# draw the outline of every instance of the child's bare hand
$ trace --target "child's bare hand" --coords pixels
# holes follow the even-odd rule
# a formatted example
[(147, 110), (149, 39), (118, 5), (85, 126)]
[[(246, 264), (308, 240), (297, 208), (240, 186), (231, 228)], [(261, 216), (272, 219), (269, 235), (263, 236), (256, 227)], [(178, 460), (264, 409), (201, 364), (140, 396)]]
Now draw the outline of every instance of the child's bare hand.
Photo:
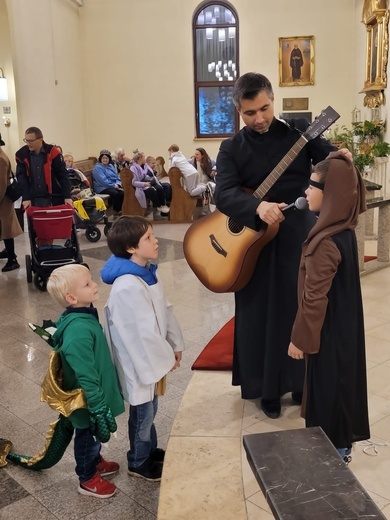
[(288, 355), (294, 359), (298, 359), (297, 360), (305, 358), (304, 357), (304, 353), (300, 350), (291, 342), (290, 342), (288, 350)]
[(171, 371), (175, 370), (175, 369), (180, 367), (180, 362), (182, 358), (182, 352), (176, 352), (174, 353), (175, 357), (175, 364), (171, 370)]

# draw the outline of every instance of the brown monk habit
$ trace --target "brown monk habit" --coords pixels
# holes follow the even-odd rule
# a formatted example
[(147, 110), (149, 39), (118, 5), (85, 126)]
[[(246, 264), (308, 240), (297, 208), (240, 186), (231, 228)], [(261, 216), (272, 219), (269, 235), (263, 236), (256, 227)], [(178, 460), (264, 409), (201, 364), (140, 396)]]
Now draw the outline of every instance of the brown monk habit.
[(359, 213), (365, 210), (365, 187), (360, 175), (349, 160), (340, 151), (329, 154), (331, 161), (325, 181), (322, 206), (317, 222), (310, 232), (303, 246), (298, 281), (298, 311), (293, 327), (291, 341), (306, 354), (305, 409), (306, 426), (321, 426), (337, 448), (347, 447), (353, 442), (369, 438), (365, 352), (364, 324), (356, 239), (354, 230), (356, 226)]

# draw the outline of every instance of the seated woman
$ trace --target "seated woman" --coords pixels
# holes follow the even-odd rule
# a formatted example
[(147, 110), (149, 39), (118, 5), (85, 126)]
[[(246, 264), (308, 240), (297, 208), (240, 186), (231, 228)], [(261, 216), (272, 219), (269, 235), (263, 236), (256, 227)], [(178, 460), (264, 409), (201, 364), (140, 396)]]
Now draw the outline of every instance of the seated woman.
[(145, 163), (146, 171), (146, 180), (152, 182), (152, 186), (159, 186), (161, 185), (164, 191), (165, 201), (163, 212), (167, 210), (169, 212), (169, 207), (172, 197), (172, 190), (171, 186), (169, 182), (164, 182), (159, 180), (158, 176), (158, 172), (156, 170), (156, 159), (152, 156), (148, 156), (146, 159), (146, 165)]
[(153, 203), (153, 215), (154, 219), (161, 218), (161, 212), (166, 213), (170, 210), (166, 205), (164, 190), (160, 183), (149, 180), (147, 176), (148, 171), (145, 165), (146, 161), (145, 154), (135, 149), (133, 159), (133, 163), (130, 169), (133, 173), (133, 178), (132, 183), (135, 188), (135, 195), (142, 208), (146, 209), (148, 205), (147, 200), (148, 199)]
[(113, 162), (119, 174), (123, 168), (130, 168), (132, 161), (126, 154), (123, 148), (117, 148), (114, 153)]
[(90, 188), (90, 184), (86, 176), (78, 169), (74, 168), (74, 159), (72, 154), (68, 153), (64, 155), (64, 159), (67, 171), (68, 171), (71, 184), (71, 192), (72, 200), (76, 200), (78, 199), (87, 197), (92, 195), (92, 192)]
[(124, 195), (121, 180), (112, 160), (111, 153), (109, 150), (101, 150), (98, 160), (93, 169), (92, 173), (94, 189), (97, 194), (101, 193), (109, 195), (112, 203), (114, 214), (114, 218), (119, 216), (121, 214)]
[(216, 161), (210, 158), (204, 148), (198, 147), (200, 148), (196, 148), (194, 156), (188, 161), (196, 168), (199, 173), (200, 178), (200, 182), (206, 184), (210, 193), (210, 197), (213, 198), (214, 193), (216, 184), (215, 185), (216, 167)]
[(167, 172), (165, 169), (165, 159), (161, 156), (157, 156), (156, 159), (156, 166), (153, 168), (157, 171), (157, 175), (160, 182), (170, 183), (170, 180)]

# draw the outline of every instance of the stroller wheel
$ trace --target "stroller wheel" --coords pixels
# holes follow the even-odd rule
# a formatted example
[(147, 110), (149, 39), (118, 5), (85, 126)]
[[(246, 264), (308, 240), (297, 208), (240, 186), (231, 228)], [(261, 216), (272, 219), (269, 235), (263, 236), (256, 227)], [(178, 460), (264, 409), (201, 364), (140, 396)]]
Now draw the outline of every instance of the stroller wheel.
[(43, 279), (37, 272), (34, 276), (34, 284), (37, 289), (43, 292), (46, 291), (47, 280)]
[(101, 237), (101, 233), (100, 229), (95, 226), (91, 226), (86, 230), (85, 234), (86, 238), (91, 242), (97, 242)]
[(26, 271), (27, 282), (30, 283), (32, 282), (32, 266), (31, 259), (30, 255), (25, 255), (25, 259)]
[(108, 232), (110, 229), (112, 225), (112, 223), (111, 222), (107, 222), (105, 226), (104, 227), (104, 235), (107, 236)]

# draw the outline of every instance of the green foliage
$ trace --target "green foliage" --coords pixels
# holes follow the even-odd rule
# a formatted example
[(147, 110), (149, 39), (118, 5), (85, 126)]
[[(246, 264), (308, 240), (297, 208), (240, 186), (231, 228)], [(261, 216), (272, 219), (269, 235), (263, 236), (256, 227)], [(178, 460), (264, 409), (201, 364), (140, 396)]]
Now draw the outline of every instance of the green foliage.
[(353, 135), (359, 136), (360, 142), (369, 141), (377, 139), (381, 139), (385, 130), (385, 122), (373, 122), (366, 120), (364, 122), (358, 123), (354, 125), (353, 131)]
[(354, 164), (358, 170), (362, 173), (364, 171), (364, 167), (369, 166), (369, 167), (373, 166), (374, 163), (374, 159), (372, 155), (368, 153), (364, 154), (356, 154), (353, 160)]
[(384, 157), (390, 155), (390, 144), (382, 140), (386, 127), (385, 121), (373, 122), (366, 120), (364, 122), (353, 124), (352, 129), (342, 126), (340, 130), (337, 126), (327, 137), (330, 141), (340, 148), (348, 148), (351, 152), (353, 156), (353, 161), (355, 165), (360, 172), (364, 172), (364, 167), (369, 167), (374, 166), (374, 157)]
[(390, 145), (388, 142), (382, 141), (378, 141), (373, 144), (370, 151), (373, 156), (376, 157), (384, 157), (390, 155)]
[(353, 136), (354, 136), (353, 131), (349, 129), (345, 126), (342, 126), (340, 130), (337, 125), (327, 136), (327, 137), (331, 142), (336, 144), (340, 148), (346, 148), (353, 153), (354, 149)]

